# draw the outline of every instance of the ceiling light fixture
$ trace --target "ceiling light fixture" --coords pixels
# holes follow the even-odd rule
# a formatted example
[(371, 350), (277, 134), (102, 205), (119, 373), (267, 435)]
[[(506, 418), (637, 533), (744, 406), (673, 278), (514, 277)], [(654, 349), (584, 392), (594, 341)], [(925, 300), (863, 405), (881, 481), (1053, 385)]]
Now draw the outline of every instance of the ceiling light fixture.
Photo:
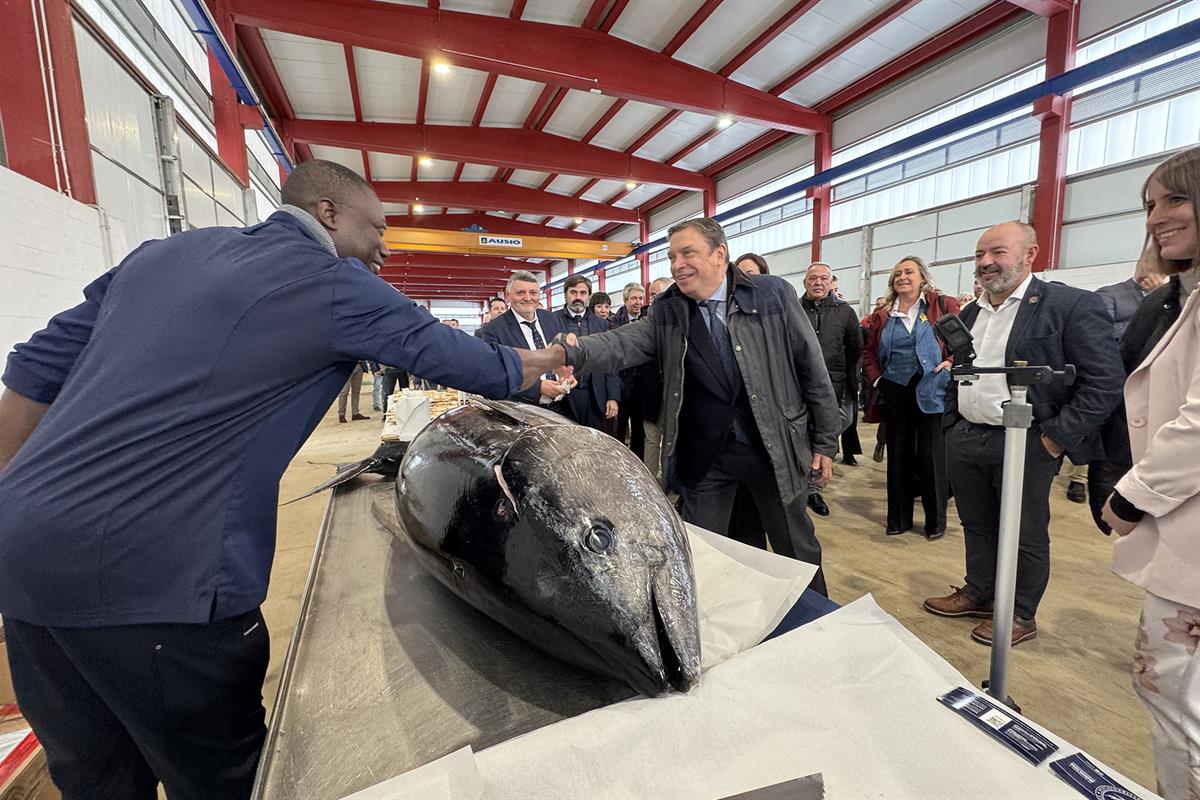
[(576, 217), (573, 222), (577, 225), (583, 224), (584, 220), (583, 218)]
[(718, 117), (716, 124), (718, 129), (724, 129), (733, 124), (733, 120), (732, 116), (725, 114)]
[(447, 62), (441, 61), (435, 61), (433, 64), (433, 69), (434, 73), (440, 76), (445, 76), (451, 74), (451, 67)]
[(422, 204), (414, 204), (412, 207), (412, 211), (415, 213), (423, 213), (425, 209)]
[(634, 180), (630, 180), (625, 183), (625, 188), (628, 190), (632, 190), (636, 188), (638, 184)]
[(420, 166), (430, 166), (433, 162), (433, 158), (427, 155), (423, 155), (419, 157), (418, 162)]

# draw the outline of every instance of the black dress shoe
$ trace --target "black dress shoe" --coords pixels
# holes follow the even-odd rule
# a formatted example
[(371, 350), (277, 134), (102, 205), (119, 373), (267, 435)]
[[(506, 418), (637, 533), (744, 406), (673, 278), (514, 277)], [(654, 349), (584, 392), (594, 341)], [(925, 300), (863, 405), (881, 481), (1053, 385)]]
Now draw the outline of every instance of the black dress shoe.
[(816, 514), (824, 517), (829, 515), (830, 509), (819, 493), (813, 493), (808, 496), (807, 505)]
[(944, 530), (940, 530), (930, 531), (926, 530), (924, 533), (926, 539), (930, 541), (942, 538), (945, 532)]
[(1087, 500), (1087, 491), (1086, 484), (1079, 481), (1070, 481), (1067, 490), (1066, 495), (1069, 500), (1076, 503), (1085, 503)]
[(853, 455), (847, 455), (843, 457), (842, 462), (845, 465), (853, 466), (857, 466), (857, 462), (858, 463)]
[(900, 535), (909, 531), (913, 529), (909, 527), (904, 529), (896, 528), (890, 528), (886, 529), (885, 534), (888, 536), (893, 536)]
[(359, 413), (356, 413), (351, 416), (351, 420), (357, 421), (364, 420), (369, 420), (370, 418), (369, 416), (363, 415)]

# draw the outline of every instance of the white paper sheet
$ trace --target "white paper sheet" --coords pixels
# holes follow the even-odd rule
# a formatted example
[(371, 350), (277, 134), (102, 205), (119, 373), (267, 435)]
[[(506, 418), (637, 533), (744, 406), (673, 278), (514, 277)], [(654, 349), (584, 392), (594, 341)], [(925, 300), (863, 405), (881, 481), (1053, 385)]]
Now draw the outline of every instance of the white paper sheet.
[[(868, 596), (801, 628), (752, 649), (711, 669), (692, 694), (627, 701), (569, 719), (475, 754), (487, 798), (717, 798), (818, 772), (822, 773), (828, 798), (1077, 798), (1076, 792), (1052, 774), (1047, 763), (1035, 768), (935, 701), (937, 696), (968, 681), (878, 607)], [(1145, 799), (1154, 796), (1109, 768), (1103, 768)], [(1078, 750), (1034, 724), (1061, 747), (1054, 759)]]
[(482, 780), (475, 765), (471, 747), (465, 747), (404, 774), (348, 796), (343, 800), (479, 800), (483, 792)]
[(757, 644), (774, 630), (811, 581), (816, 572), (815, 566), (754, 548), (689, 524), (688, 530), (697, 587), (697, 600), (701, 637), (701, 658), (703, 672)]

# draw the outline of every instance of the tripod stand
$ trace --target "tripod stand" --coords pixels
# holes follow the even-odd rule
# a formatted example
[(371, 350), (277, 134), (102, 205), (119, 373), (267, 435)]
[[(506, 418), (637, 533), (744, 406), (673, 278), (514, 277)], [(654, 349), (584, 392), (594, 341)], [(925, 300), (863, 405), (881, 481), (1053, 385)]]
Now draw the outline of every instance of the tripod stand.
[(990, 695), (1001, 702), (1019, 710), (1007, 693), (1007, 687), (1014, 611), (1027, 434), (1033, 420), (1032, 407), (1026, 400), (1029, 386), (1061, 379), (1068, 385), (1074, 382), (1075, 368), (1069, 364), (1060, 372), (1048, 366), (1030, 366), (1022, 361), (1015, 361), (1013, 367), (979, 368), (969, 365), (957, 366), (951, 369), (951, 377), (961, 384), (969, 384), (981, 374), (1002, 374), (1008, 377), (1011, 400), (1003, 405), (1003, 422), (1005, 436), (993, 614), (993, 632), (989, 680), (983, 684)]
[(1001, 501), (993, 609), (993, 628), (990, 675), (983, 685), (992, 697), (1019, 711), (1018, 707), (1007, 693), (1007, 687), (1014, 611), (1027, 434), (1033, 420), (1033, 409), (1027, 400), (1028, 387), (1061, 379), (1067, 386), (1075, 381), (1075, 367), (1067, 364), (1060, 372), (1048, 366), (1031, 366), (1023, 361), (1015, 361), (1011, 367), (974, 367), (975, 355), (971, 333), (956, 315), (947, 315), (935, 324), (935, 331), (953, 354), (956, 365), (951, 370), (951, 378), (961, 385), (968, 385), (983, 374), (1001, 374), (1006, 376), (1012, 398), (1003, 405), (1003, 423), (1005, 439), (1002, 473)]

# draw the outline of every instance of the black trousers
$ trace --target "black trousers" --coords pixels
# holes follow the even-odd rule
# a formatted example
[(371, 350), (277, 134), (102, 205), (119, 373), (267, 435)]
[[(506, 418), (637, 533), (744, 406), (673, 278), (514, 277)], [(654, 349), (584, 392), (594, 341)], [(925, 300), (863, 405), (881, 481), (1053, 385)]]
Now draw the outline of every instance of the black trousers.
[[(769, 458), (765, 451), (739, 442), (730, 436), (712, 467), (695, 486), (684, 487), (681, 494), (683, 520), (723, 535), (761, 547), (764, 527), (774, 553), (818, 565), (818, 570), (809, 587), (823, 595), (828, 595), (821, 564), (821, 547), (806, 509), (806, 493), (801, 491), (799, 499), (785, 507), (780, 496)], [(753, 519), (735, 517), (733, 511), (740, 486), (749, 497), (757, 513)]]
[(906, 387), (883, 378), (876, 387), (884, 402), (883, 408), (886, 431), (887, 461), (887, 530), (908, 531), (914, 527), (913, 513), (916, 497), (921, 499), (924, 515), (924, 530), (926, 534), (945, 532), (947, 499), (946, 465), (941, 413), (929, 414), (922, 412), (917, 403), (916, 386), (920, 378), (918, 373)]
[(50, 775), (65, 799), (155, 800), (159, 781), (171, 800), (242, 800), (249, 797), (266, 731), (261, 692), (269, 655), (269, 636), (260, 611), (206, 624), (155, 624), (92, 628), (48, 628), (10, 619), (4, 620), (10, 666), (19, 706), (45, 749)]
[[(978, 425), (961, 419), (947, 433), (947, 463), (959, 513), (964, 529), (967, 574), (964, 589), (974, 599), (985, 602), (993, 599), (998, 545), (1004, 439), (1004, 428)], [(1050, 572), (1049, 499), (1051, 484), (1061, 460), (1049, 456), (1040, 440), (1040, 430), (1036, 424), (1028, 430), (1022, 500), (1015, 605), (1015, 615), (1028, 619), (1033, 618), (1047, 586)]]
[(408, 374), (401, 370), (386, 369), (383, 374), (383, 401), (382, 410), (386, 411), (388, 407), (389, 399), (399, 384), (401, 389), (408, 388), (409, 383)]
[(627, 401), (619, 403), (617, 433), (617, 438), (624, 443), (627, 431), (629, 439), (629, 448), (639, 460), (644, 460), (645, 444), (645, 431), (644, 426), (645, 416), (643, 399), (636, 394)]
[(853, 415), (849, 425), (843, 432), (840, 439), (841, 449), (843, 459), (848, 456), (861, 455), (863, 452), (857, 428), (859, 406), (856, 403), (852, 405), (852, 411)]

